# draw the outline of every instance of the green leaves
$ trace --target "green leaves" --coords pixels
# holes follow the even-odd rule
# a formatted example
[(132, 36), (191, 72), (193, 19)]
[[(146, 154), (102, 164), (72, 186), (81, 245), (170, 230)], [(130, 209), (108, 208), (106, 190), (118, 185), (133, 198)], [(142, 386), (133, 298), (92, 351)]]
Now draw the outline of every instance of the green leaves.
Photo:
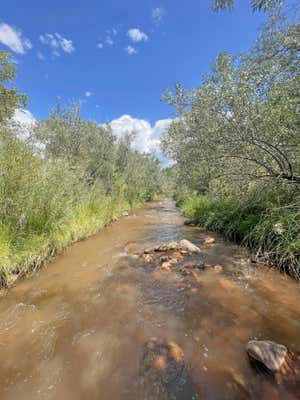
[(12, 63), (12, 59), (11, 55), (1, 50), (0, 51), (0, 124), (2, 124), (10, 118), (14, 113), (15, 109), (24, 106), (27, 102), (27, 98), (24, 94), (19, 94), (17, 88), (9, 88), (5, 86), (11, 83), (15, 77), (16, 72), (16, 68)]
[(299, 91), (295, 90), (299, 86), (299, 48), (297, 44), (298, 25), (288, 23), (281, 18), (276, 19), (272, 17), (263, 30), (259, 40), (248, 55), (243, 55), (237, 58), (222, 52), (213, 64), (211, 72), (197, 89), (187, 91), (179, 85), (175, 86), (174, 94), (169, 92), (166, 98), (168, 103), (176, 107), (179, 117), (170, 127), (162, 142), (163, 149), (171, 158), (177, 161), (178, 178), (194, 190), (201, 192), (208, 189), (214, 181), (222, 179), (229, 184), (236, 184), (244, 190), (258, 180), (271, 180), (276, 184), (286, 182), (295, 185), (300, 185), (299, 154), (300, 150), (299, 131)]

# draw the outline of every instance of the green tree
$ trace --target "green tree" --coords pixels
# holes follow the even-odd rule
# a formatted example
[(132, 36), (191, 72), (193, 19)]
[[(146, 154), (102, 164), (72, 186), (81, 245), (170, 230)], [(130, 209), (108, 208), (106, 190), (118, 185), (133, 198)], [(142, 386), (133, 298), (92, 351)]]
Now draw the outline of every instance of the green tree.
[(15, 78), (16, 74), (16, 68), (12, 62), (12, 56), (4, 51), (0, 50), (0, 124), (2, 124), (10, 118), (12, 117), (16, 109), (26, 105), (27, 101), (27, 97), (23, 94), (19, 93), (17, 88), (10, 88), (6, 86), (11, 84)]
[[(211, 74), (205, 78), (202, 85), (189, 93), (177, 85), (173, 96), (169, 91), (165, 97), (168, 103), (175, 105), (178, 111), (179, 119), (173, 123), (163, 140), (163, 148), (171, 158), (177, 161), (182, 177), (193, 188), (199, 190), (207, 189), (211, 180), (222, 177), (237, 180), (246, 184), (252, 180), (265, 179), (295, 184), (300, 184), (299, 146), (299, 36), (297, 37), (299, 25), (288, 24), (283, 27), (271, 21), (273, 35), (270, 35), (270, 23), (266, 26), (259, 40), (252, 50), (250, 54), (237, 58), (221, 53), (213, 65)], [(184, 105), (182, 99), (187, 100)]]

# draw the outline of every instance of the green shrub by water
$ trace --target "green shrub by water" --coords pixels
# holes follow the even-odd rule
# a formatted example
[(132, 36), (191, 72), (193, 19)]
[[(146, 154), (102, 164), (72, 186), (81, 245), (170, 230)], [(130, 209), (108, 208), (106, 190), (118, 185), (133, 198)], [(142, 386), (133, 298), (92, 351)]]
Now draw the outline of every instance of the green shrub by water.
[(253, 249), (268, 262), (280, 270), (288, 273), (297, 279), (300, 279), (300, 205), (299, 198), (295, 200), (295, 204), (284, 205), (278, 206), (265, 198), (255, 203), (251, 195), (247, 198), (238, 199), (233, 197), (228, 199), (220, 198), (213, 198), (208, 195), (202, 197), (195, 194), (180, 200), (179, 203), (185, 215), (193, 220), (198, 224), (210, 230), (220, 232), (227, 238), (244, 244)]
[(15, 109), (24, 106), (26, 102), (26, 96), (19, 94), (15, 88), (11, 88), (15, 74), (15, 68), (8, 53), (0, 51), (0, 92), (1, 96), (0, 109), (0, 286), (7, 286), (19, 277), (38, 268), (51, 257), (60, 252), (69, 244), (93, 234), (123, 211), (149, 200), (160, 193), (162, 186), (161, 181), (162, 175), (159, 161), (149, 154), (142, 154), (133, 150), (131, 145), (134, 135), (130, 133), (119, 139), (114, 135), (111, 128), (82, 118), (79, 105), (72, 103), (64, 107), (58, 102), (46, 120), (36, 121), (33, 126), (27, 127), (14, 123), (12, 119)]

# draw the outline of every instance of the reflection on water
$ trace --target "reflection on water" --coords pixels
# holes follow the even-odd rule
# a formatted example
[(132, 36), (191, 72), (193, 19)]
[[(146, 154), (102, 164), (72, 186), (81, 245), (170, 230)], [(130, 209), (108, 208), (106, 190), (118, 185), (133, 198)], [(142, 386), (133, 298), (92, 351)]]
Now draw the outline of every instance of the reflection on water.
[[(263, 338), (285, 344), (293, 351), (300, 352), (300, 289), (297, 283), (273, 270), (252, 266), (244, 249), (225, 243), (215, 234), (216, 242), (213, 246), (203, 246), (204, 233), (202, 229), (184, 226), (182, 217), (171, 201), (152, 203), (132, 217), (127, 217), (106, 228), (96, 236), (71, 247), (53, 263), (33, 277), (23, 281), (10, 291), (0, 302), (0, 399), (7, 400), (61, 399), (65, 400), (90, 399), (108, 400), (173, 399), (297, 399), (294, 395), (252, 369), (245, 354), (245, 345), (250, 338)], [(134, 254), (137, 250), (162, 242), (176, 241), (184, 238), (189, 239), (201, 248), (200, 258), (209, 264), (221, 264), (225, 268), (219, 273), (211, 269), (199, 271), (196, 279), (176, 273), (143, 268)], [(124, 253), (124, 245), (133, 242), (134, 252)]]

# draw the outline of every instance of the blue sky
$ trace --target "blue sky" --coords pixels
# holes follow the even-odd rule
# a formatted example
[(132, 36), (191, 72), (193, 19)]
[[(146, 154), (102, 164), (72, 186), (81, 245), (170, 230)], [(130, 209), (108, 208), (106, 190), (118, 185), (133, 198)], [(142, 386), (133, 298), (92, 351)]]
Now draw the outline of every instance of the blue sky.
[[(199, 84), (202, 75), (208, 71), (211, 62), (221, 50), (236, 53), (248, 49), (256, 37), (260, 26), (266, 17), (263, 13), (252, 13), (248, 0), (237, 0), (234, 12), (214, 13), (211, 9), (211, 0), (165, 0), (161, 1), (149, 0), (112, 0), (108, 1), (94, 0), (77, 1), (71, 0), (28, 0), (24, 2), (17, 0), (2, 2), (0, 13), (0, 49), (12, 49), (19, 68), (17, 84), (20, 90), (28, 95), (31, 100), (28, 108), (36, 119), (46, 118), (49, 110), (55, 103), (55, 98), (59, 96), (64, 100), (83, 100), (82, 110), (84, 117), (102, 123), (116, 120), (119, 128), (122, 124), (147, 122), (152, 129), (157, 121), (173, 118), (172, 109), (161, 102), (160, 97), (166, 87), (178, 82), (187, 87), (193, 87)], [(159, 128), (155, 137), (161, 132)], [(123, 115), (129, 118), (120, 119)]]

